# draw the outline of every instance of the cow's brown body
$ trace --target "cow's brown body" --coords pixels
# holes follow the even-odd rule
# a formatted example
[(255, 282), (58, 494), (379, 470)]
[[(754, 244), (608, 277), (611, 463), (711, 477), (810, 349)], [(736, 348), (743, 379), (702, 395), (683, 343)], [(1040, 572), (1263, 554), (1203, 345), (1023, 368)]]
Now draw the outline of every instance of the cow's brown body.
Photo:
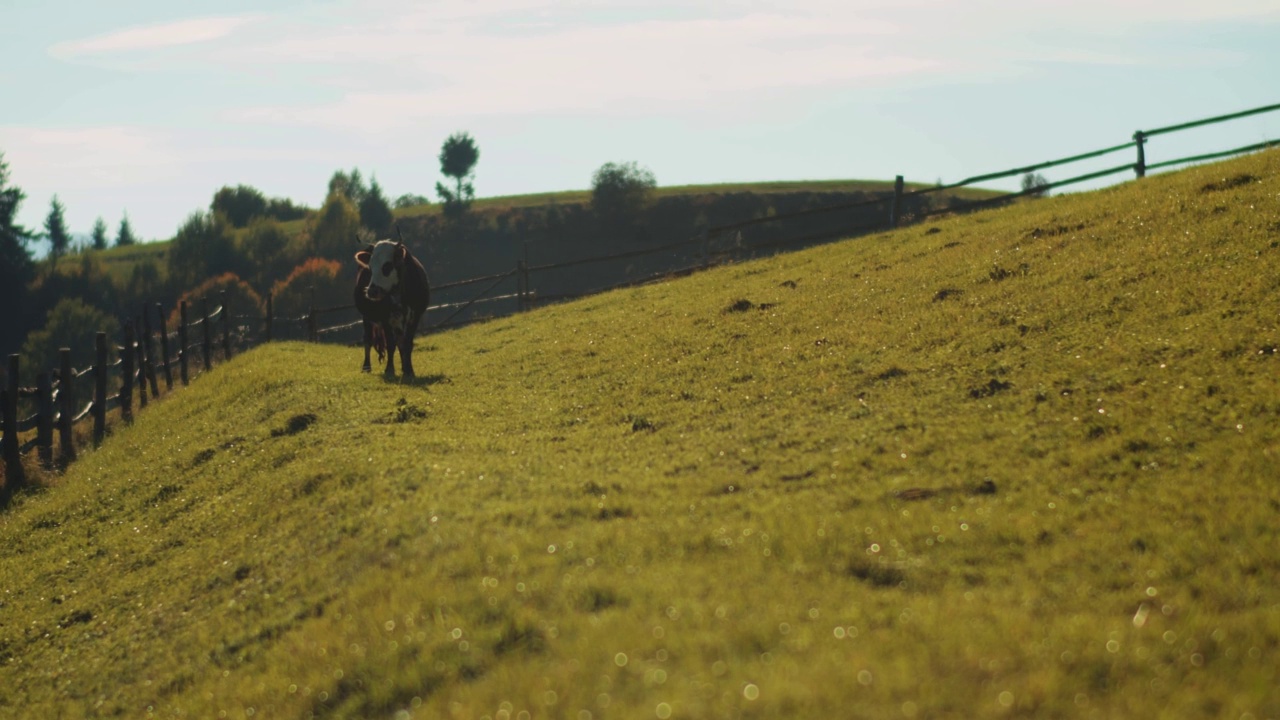
[[(421, 318), (429, 304), (429, 285), (425, 269), (404, 244), (383, 240), (356, 254), (356, 259), (360, 266), (353, 295), (354, 302), (363, 319), (364, 341), (364, 361), (362, 370), (371, 371), (370, 350), (376, 347), (380, 361), (386, 348), (385, 374), (393, 377), (395, 373), (394, 365), (396, 350), (400, 353), (403, 377), (411, 378), (415, 375), (412, 360), (413, 341)], [(383, 261), (369, 265), (376, 253)]]

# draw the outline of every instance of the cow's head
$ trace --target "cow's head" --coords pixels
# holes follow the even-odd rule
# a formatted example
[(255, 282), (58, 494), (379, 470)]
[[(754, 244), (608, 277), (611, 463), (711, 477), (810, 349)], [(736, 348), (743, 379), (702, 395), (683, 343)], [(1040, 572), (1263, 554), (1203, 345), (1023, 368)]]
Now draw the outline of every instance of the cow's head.
[(355, 254), (355, 259), (362, 267), (370, 269), (370, 281), (364, 292), (370, 300), (378, 301), (387, 296), (394, 296), (399, 287), (402, 272), (408, 256), (408, 249), (404, 244), (385, 239), (369, 246)]

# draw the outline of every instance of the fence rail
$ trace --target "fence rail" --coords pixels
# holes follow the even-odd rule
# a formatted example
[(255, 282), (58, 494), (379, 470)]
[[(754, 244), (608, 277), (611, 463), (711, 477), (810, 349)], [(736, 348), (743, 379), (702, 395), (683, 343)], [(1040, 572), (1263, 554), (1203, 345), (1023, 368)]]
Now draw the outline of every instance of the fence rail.
[[(691, 273), (741, 253), (794, 245), (804, 245), (889, 229), (908, 219), (971, 211), (1127, 171), (1141, 179), (1150, 170), (1222, 158), (1280, 145), (1280, 141), (1270, 140), (1229, 150), (1146, 163), (1146, 144), (1152, 137), (1278, 110), (1280, 103), (1139, 132), (1129, 142), (1060, 158), (906, 191), (903, 176), (896, 177), (893, 193), (881, 192), (870, 198), (707, 227), (683, 240), (641, 249), (533, 265), (522, 259), (511, 270), (438, 284), (432, 289), (442, 291), (484, 284), (484, 288), (467, 299), (432, 305), (427, 311), (449, 314), (429, 325), (429, 331), (456, 324), (461, 313), (480, 304), (515, 300), (520, 311), (540, 302), (553, 302)], [(320, 316), (355, 311), (355, 305), (314, 308), (298, 318), (273, 318), (273, 297), (267, 295), (265, 316), (232, 314), (223, 291), (222, 304), (210, 311), (207, 297), (200, 300), (199, 317), (190, 320), (187, 301), (179, 304), (180, 326), (168, 332), (161, 303), (153, 304), (159, 330), (151, 325), (151, 305), (144, 304), (139, 316), (122, 324), (122, 344), (113, 346), (118, 357), (109, 363), (107, 334), (97, 333), (95, 362), (85, 369), (73, 369), (69, 348), (60, 349), (58, 369), (37, 372), (35, 387), (19, 387), (20, 357), (10, 355), (6, 387), (0, 389), (3, 434), (0, 444), (6, 470), (5, 483), (0, 490), (0, 506), (26, 481), (21, 458), (35, 448), (42, 466), (54, 467), (54, 429), (59, 437), (59, 461), (65, 464), (76, 457), (74, 425), (93, 418), (92, 442), (97, 446), (105, 437), (107, 412), (118, 409), (124, 422), (132, 422), (135, 395), (140, 408), (160, 395), (157, 370), (163, 371), (167, 392), (174, 388), (172, 369), (177, 365), (181, 385), (189, 385), (193, 361), (210, 370), (220, 348), (223, 361), (233, 356), (233, 346), (253, 344), (252, 325), (262, 322), (258, 342), (273, 342), (276, 324), (300, 326), (312, 342), (362, 325), (360, 319), (319, 328)], [(687, 260), (661, 271), (576, 293), (537, 293), (531, 279), (534, 274), (693, 249), (695, 262)], [(928, 195), (1136, 149), (1136, 161), (1082, 174), (990, 198), (967, 202), (956, 199), (936, 207), (923, 204)], [(889, 211), (873, 222), (848, 223), (835, 230), (743, 243), (745, 229), (791, 220), (887, 205)], [(77, 410), (76, 380), (92, 375), (92, 399)], [(34, 399), (36, 412), (26, 417), (18, 418), (19, 398)], [(511, 277), (517, 278), (517, 291), (492, 294)], [(729, 237), (731, 247), (715, 249), (715, 240)], [(107, 395), (112, 376), (117, 376), (118, 392)], [(902, 213), (909, 200), (917, 205), (911, 214)], [(238, 325), (233, 344), (232, 321), (248, 325)], [(35, 436), (19, 440), (34, 429)], [(153, 345), (159, 340), (158, 356)]]

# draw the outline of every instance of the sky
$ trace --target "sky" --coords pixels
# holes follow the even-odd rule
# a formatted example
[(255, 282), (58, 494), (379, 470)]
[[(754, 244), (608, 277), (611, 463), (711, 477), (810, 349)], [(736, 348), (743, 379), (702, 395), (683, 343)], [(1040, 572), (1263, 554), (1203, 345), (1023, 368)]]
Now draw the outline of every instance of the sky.
[[(0, 146), (13, 184), (27, 193), (18, 220), (29, 229), (41, 229), (56, 194), (72, 232), (87, 233), (100, 216), (114, 235), (124, 215), (142, 239), (167, 239), (222, 186), (244, 184), (318, 208), (334, 170), (357, 168), (393, 198), (405, 193), (434, 196), (442, 141), (457, 130), (471, 133), (481, 151), (474, 182), (478, 198), (588, 188), (593, 171), (606, 162), (636, 162), (652, 170), (660, 185), (852, 178), (944, 182), (1125, 143), (1133, 132), (1280, 102), (1280, 0), (643, 0), (631, 1), (469, 0), (123, 0), (0, 0)], [(1149, 140), (1148, 163), (1280, 138), (1280, 111)], [(1051, 180), (1133, 161), (1128, 151), (1091, 164), (1042, 172)]]

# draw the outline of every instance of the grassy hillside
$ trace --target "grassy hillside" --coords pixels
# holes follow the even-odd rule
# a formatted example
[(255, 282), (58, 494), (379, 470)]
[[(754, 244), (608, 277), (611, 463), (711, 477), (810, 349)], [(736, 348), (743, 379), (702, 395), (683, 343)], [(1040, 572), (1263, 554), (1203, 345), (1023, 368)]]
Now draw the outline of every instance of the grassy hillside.
[(1280, 154), (1274, 152), (1086, 194), (1043, 200), (739, 265), (419, 339), (415, 384), (359, 374), (356, 349), (281, 343), (242, 355), (147, 410), (45, 491), (23, 496), (0, 520), (0, 716), (612, 718), (941, 717), (1275, 717), (1280, 715), (1280, 364)]

